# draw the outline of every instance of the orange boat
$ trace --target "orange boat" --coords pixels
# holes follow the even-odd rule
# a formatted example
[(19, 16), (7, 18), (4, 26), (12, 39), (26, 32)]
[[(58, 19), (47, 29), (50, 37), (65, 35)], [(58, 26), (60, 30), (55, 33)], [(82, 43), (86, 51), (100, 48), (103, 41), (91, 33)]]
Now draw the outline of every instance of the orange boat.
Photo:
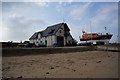
[(92, 42), (90, 41), (95, 42), (107, 42), (105, 41), (109, 42), (110, 38), (111, 40), (112, 34), (107, 34), (109, 33), (104, 34), (100, 33), (83, 33), (82, 38), (80, 36), (80, 41)]

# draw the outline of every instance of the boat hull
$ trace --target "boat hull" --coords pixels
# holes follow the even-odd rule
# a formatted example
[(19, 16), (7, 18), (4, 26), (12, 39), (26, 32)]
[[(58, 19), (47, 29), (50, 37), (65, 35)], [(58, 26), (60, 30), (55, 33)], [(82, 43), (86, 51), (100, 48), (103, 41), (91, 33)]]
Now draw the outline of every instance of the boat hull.
[(111, 39), (112, 35), (104, 35), (96, 37), (92, 38), (82, 39), (79, 40), (82, 41), (88, 41), (92, 40), (95, 41), (93, 40), (98, 41), (103, 41), (107, 40), (107, 41)]

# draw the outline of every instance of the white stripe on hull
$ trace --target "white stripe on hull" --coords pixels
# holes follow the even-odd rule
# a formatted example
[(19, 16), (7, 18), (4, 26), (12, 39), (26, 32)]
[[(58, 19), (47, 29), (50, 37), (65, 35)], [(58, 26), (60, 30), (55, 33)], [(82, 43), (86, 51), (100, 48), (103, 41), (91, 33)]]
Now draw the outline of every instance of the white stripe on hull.
[(102, 42), (109, 43), (109, 40), (111, 39), (106, 39), (104, 40), (91, 40), (85, 41), (81, 41), (81, 43), (88, 43), (93, 42), (91, 43), (98, 42)]

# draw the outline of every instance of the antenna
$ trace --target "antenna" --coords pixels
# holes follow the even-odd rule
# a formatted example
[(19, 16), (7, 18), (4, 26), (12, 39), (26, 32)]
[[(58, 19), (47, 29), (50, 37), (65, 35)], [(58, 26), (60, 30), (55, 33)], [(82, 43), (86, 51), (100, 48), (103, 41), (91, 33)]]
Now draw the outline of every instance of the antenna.
[(105, 33), (107, 33), (107, 29), (105, 24)]
[(33, 28), (34, 32), (36, 32), (35, 29), (36, 26), (33, 26), (34, 30)]
[(86, 33), (84, 32), (86, 31), (82, 30), (83, 33)]
[(91, 36), (91, 46), (92, 44), (92, 29), (91, 22), (90, 20), (90, 24)]
[(86, 29), (85, 31), (86, 27), (84, 24), (82, 27), (82, 32), (83, 34), (86, 33)]
[(65, 21), (64, 16), (63, 18), (63, 24)]
[(90, 20), (90, 30), (92, 34), (92, 29), (91, 22)]
[(85, 32), (86, 34), (85, 30), (82, 30), (83, 35)]
[(34, 32), (35, 30), (35, 25), (34, 27)]

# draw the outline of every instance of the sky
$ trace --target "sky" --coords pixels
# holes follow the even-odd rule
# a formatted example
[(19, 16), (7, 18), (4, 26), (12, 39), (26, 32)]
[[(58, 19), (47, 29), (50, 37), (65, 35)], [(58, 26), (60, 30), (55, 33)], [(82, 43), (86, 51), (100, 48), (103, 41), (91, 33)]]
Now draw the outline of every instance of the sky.
[[(68, 27), (70, 28), (70, 32), (74, 39), (80, 42), (79, 37), (80, 36), (82, 36), (82, 30), (84, 30), (89, 33), (90, 32), (96, 32), (105, 33), (105, 25), (107, 28), (107, 32), (108, 32), (114, 35), (113, 36), (110, 41), (111, 43), (113, 42), (117, 42), (118, 40), (117, 35), (118, 37), (118, 3), (116, 2), (2, 2), (2, 28), (0, 32), (2, 32), (2, 36), (0, 40), (1, 41), (16, 41), (21, 42), (19, 41), (29, 40), (29, 39), (34, 33), (35, 32), (40, 31), (45, 29), (49, 26), (60, 23), (64, 22), (67, 23)], [(90, 27), (91, 25), (91, 29)]]

